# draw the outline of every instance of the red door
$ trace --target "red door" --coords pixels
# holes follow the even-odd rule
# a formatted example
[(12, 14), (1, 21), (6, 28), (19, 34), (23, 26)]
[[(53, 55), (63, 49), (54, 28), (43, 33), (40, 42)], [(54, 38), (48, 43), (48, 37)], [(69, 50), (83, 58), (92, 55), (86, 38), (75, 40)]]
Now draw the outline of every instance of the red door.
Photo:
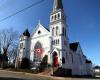
[(58, 57), (56, 51), (53, 56), (53, 66), (56, 67), (58, 66)]

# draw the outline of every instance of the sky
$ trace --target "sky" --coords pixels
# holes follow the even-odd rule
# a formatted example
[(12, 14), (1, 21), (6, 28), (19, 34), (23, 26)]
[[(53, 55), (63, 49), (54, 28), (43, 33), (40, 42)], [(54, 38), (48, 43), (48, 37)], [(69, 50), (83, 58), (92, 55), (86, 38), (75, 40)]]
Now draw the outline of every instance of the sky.
[[(63, 2), (64, 10), (67, 17), (67, 21), (66, 22), (68, 25), (68, 32), (69, 40), (70, 42), (74, 42), (79, 41), (81, 46), (84, 53), (87, 57), (87, 58), (92, 60), (93, 64), (100, 65), (100, 30), (100, 0), (62, 0)], [(13, 28), (15, 30), (19, 32), (19, 34), (23, 33), (23, 32), (27, 27), (31, 33), (35, 30), (36, 26), (40, 19), (41, 24), (49, 29), (49, 20), (50, 14), (52, 10), (53, 6), (53, 0), (44, 0), (43, 2), (24, 11), (3, 21), (0, 22), (0, 30), (9, 28)], [(0, 20), (28, 6), (35, 3), (41, 0), (0, 0)]]

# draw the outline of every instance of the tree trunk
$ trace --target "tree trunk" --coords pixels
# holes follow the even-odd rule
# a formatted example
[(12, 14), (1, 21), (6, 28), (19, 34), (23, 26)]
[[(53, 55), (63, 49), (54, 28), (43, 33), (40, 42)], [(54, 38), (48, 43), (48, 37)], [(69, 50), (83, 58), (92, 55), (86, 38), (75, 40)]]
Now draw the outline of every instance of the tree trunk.
[(2, 68), (6, 68), (8, 65), (8, 61), (7, 50), (4, 50), (3, 57)]

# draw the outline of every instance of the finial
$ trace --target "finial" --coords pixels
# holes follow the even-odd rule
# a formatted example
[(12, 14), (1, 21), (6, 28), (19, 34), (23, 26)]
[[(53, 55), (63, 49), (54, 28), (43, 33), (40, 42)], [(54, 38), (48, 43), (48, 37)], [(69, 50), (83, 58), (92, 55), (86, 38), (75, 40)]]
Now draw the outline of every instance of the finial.
[(39, 25), (40, 23), (40, 18), (39, 20)]
[(41, 25), (40, 18), (38, 21), (38, 25)]

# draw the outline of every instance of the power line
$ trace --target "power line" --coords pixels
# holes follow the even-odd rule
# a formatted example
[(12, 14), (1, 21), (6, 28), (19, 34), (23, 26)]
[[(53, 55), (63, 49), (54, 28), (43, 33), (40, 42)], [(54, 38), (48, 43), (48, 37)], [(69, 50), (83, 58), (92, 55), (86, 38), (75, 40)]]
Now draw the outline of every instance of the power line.
[(17, 14), (22, 12), (28, 9), (41, 3), (45, 1), (46, 0), (41, 0), (37, 2), (32, 4), (29, 6), (23, 9), (12, 14), (0, 20), (0, 22), (1, 22), (13, 16), (17, 15)]

